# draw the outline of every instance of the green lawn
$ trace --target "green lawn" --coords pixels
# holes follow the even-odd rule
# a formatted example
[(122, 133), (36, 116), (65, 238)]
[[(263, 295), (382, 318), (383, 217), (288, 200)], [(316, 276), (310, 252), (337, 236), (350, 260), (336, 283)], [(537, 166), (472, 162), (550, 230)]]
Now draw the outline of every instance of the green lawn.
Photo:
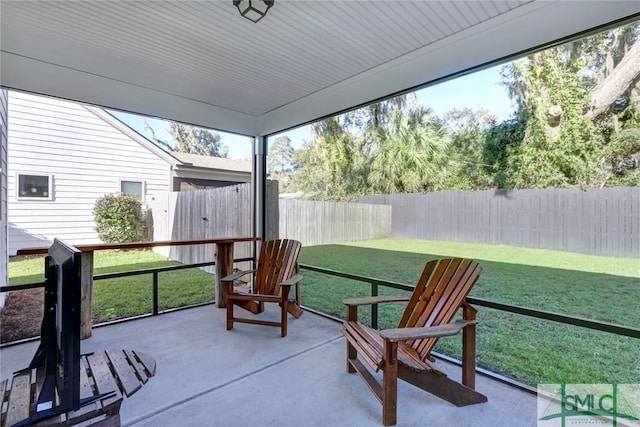
[[(152, 274), (133, 276), (95, 281), (92, 303), (93, 319), (94, 323), (98, 323), (152, 312)], [(214, 277), (198, 268), (159, 273), (159, 309), (161, 310), (212, 301), (214, 297)], [(149, 250), (138, 250), (136, 251), (99, 251), (94, 254), (94, 275), (153, 268), (180, 264)], [(9, 279), (11, 285), (16, 285), (43, 281), (44, 257), (14, 258), (9, 263)]]
[[(479, 260), (483, 269), (481, 278), (471, 295), (487, 299), (563, 313), (640, 328), (640, 264), (638, 260), (589, 256), (569, 253), (489, 245), (386, 239), (342, 245), (329, 245), (303, 248), (300, 261), (307, 264), (409, 284), (417, 281), (426, 260), (447, 256), (469, 257)], [(529, 384), (569, 382), (578, 383), (634, 383), (640, 381), (640, 344), (638, 340), (479, 307), (478, 364)], [(370, 295), (369, 285), (303, 270), (303, 304), (343, 318), (346, 311), (341, 302), (344, 298)], [(402, 310), (402, 305), (380, 306), (380, 328), (395, 327)], [(439, 342), (438, 350), (446, 354), (460, 357), (459, 339), (447, 338)], [(398, 291), (381, 289), (380, 294), (398, 294)]]
[[(414, 284), (427, 260), (446, 256), (469, 257), (479, 261), (483, 269), (481, 279), (472, 291), (473, 296), (640, 328), (640, 264), (638, 260), (589, 256), (569, 253), (490, 245), (385, 239), (348, 244), (303, 247), (300, 258), (300, 263), (408, 284)], [(479, 307), (478, 364), (526, 383), (636, 383), (640, 381), (640, 344), (638, 340)], [(93, 301), (94, 323), (151, 312), (152, 275), (95, 281)], [(342, 299), (370, 295), (370, 285), (303, 270), (303, 304), (342, 318), (346, 315)], [(197, 268), (160, 274), (160, 309), (211, 301), (214, 293), (212, 276)], [(176, 264), (151, 251), (95, 252), (95, 274), (142, 269)], [(29, 258), (9, 262), (10, 285), (42, 281), (43, 260)], [(380, 328), (395, 327), (403, 308), (400, 303), (380, 307)], [(441, 339), (437, 351), (456, 357), (460, 355), (459, 338)], [(399, 294), (396, 290), (381, 288), (380, 294)], [(368, 315), (367, 310), (361, 310), (364, 318)]]

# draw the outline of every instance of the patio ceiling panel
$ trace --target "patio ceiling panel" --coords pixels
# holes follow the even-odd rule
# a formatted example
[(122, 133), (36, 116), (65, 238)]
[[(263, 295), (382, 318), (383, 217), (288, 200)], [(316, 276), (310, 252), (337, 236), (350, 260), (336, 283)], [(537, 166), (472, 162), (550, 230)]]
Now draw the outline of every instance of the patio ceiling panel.
[[(401, 56), (395, 60), (384, 63), (304, 98), (261, 116), (261, 129), (267, 134), (304, 122), (311, 112), (316, 114), (314, 118), (330, 115), (343, 109), (347, 98), (352, 107), (363, 105), (375, 99), (371, 97), (377, 92), (381, 97), (412, 90), (447, 79), (454, 78), (469, 71), (507, 61), (513, 56), (537, 47), (541, 47), (570, 36), (583, 33), (614, 22), (637, 19), (640, 15), (640, 2), (620, 1), (537, 1), (524, 3), (514, 8), (512, 2), (480, 2), (454, 2), (474, 4), (474, 10), (494, 8), (499, 12), (511, 7), (508, 12), (500, 14), (458, 32), (452, 32), (449, 27), (447, 36)], [(429, 19), (433, 21), (437, 18), (433, 14)]]
[(271, 133), (384, 97), (518, 52), (522, 50), (640, 12), (640, 2), (595, 1), (577, 2), (520, 0), (506, 1), (298, 1), (278, 0), (265, 19), (256, 24), (241, 18), (230, 1), (110, 1), (106, 2), (48, 1), (4, 1), (0, 7), (0, 84), (4, 86), (251, 135)]

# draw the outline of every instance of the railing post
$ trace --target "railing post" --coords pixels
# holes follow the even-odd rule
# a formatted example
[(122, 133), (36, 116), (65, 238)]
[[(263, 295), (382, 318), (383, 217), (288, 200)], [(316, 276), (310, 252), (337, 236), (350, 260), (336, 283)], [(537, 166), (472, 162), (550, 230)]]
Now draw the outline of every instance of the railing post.
[[(378, 329), (378, 304), (377, 303), (371, 305), (371, 320), (372, 328), (374, 329)], [(371, 282), (371, 296), (373, 297), (377, 297), (378, 295), (378, 283), (376, 282)]]
[(225, 277), (233, 273), (234, 251), (234, 246), (233, 242), (221, 242), (216, 244), (215, 262), (216, 260), (215, 269), (215, 292), (216, 306), (219, 308), (226, 308), (226, 294), (225, 289), (221, 284), (220, 279)]
[(158, 272), (154, 271), (153, 274), (153, 315), (157, 315), (158, 313)]
[(93, 278), (93, 261), (94, 251), (83, 251), (81, 254), (81, 292), (80, 335), (81, 340), (91, 337), (92, 333), (92, 300)]

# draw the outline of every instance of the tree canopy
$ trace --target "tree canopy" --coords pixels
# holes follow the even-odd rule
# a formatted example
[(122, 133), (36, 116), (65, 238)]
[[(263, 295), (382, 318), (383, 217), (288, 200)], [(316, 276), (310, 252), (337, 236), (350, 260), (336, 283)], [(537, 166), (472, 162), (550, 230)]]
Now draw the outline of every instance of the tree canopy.
[(294, 156), (294, 149), (291, 144), (291, 140), (286, 136), (279, 136), (271, 146), (267, 158), (267, 171), (270, 179), (278, 180), (280, 184), (280, 191), (285, 192), (293, 188)]
[(171, 122), (169, 129), (169, 133), (173, 139), (173, 143), (174, 151), (217, 157), (228, 157), (228, 147), (221, 142), (221, 135), (217, 132), (175, 122)]
[(206, 129), (176, 122), (170, 122), (168, 132), (171, 137), (172, 141), (165, 141), (157, 138), (154, 130), (149, 124), (145, 122), (145, 129), (149, 130), (152, 134), (152, 140), (159, 146), (167, 150), (171, 151), (217, 157), (228, 157), (229, 149), (222, 141), (222, 137), (217, 131), (213, 131)]
[(514, 116), (499, 123), (488, 109), (456, 108), (439, 117), (417, 102), (415, 95), (406, 95), (346, 113), (314, 124), (311, 138), (293, 154), (291, 162), (294, 186), (313, 197), (336, 199), (372, 193), (419, 192), (443, 190), (462, 190), (568, 187), (636, 186), (640, 185), (640, 36), (640, 21), (538, 52), (504, 65), (501, 70), (502, 82), (515, 106)]

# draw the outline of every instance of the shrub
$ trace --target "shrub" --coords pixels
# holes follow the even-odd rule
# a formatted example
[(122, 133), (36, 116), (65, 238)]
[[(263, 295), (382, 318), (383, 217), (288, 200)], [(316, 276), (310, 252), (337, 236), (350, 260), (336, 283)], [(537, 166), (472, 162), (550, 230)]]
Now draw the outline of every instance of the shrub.
[(120, 243), (140, 241), (143, 233), (143, 226), (142, 221), (143, 217), (141, 203), (136, 197), (126, 194), (107, 194), (96, 201), (93, 211), (94, 218), (99, 238), (104, 242), (109, 243)]

